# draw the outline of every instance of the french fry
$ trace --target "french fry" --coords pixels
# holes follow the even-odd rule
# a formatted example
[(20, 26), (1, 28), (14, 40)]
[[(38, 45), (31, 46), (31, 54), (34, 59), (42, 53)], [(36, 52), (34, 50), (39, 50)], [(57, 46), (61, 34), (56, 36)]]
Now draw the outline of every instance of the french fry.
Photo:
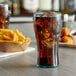
[(21, 40), (25, 40), (25, 36), (20, 32), (16, 29), (17, 30), (13, 30), (17, 35), (20, 41)]
[(3, 38), (1, 34), (0, 36), (0, 40), (4, 39)]
[(8, 36), (3, 34), (3, 40), (10, 40), (12, 39)]

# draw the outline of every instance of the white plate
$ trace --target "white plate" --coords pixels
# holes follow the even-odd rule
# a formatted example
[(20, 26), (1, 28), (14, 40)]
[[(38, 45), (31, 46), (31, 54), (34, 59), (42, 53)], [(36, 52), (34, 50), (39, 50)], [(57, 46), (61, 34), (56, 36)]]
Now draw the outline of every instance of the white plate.
[(70, 33), (71, 37), (76, 31), (76, 30), (72, 30)]
[(71, 44), (59, 42), (59, 46), (70, 47), (76, 47), (76, 44)]
[(17, 52), (12, 53), (8, 53), (0, 51), (0, 57), (5, 57), (18, 54), (27, 53), (31, 52), (35, 50), (36, 49), (32, 47), (28, 47), (25, 51)]

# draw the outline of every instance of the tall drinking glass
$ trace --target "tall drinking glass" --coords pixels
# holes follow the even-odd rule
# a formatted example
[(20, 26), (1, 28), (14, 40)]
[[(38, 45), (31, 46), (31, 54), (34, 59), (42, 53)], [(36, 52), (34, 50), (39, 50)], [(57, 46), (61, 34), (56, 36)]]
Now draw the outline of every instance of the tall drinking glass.
[(9, 22), (10, 11), (9, 10), (8, 4), (5, 4), (1, 3), (0, 6), (0, 28), (8, 28)]
[(53, 12), (37, 12), (39, 13), (35, 13), (34, 16), (34, 29), (37, 43), (38, 53), (37, 67), (45, 68), (52, 67), (53, 68), (54, 67), (58, 67), (59, 65), (59, 60), (58, 51), (59, 45), (58, 44), (59, 40), (60, 32), (62, 26), (61, 22), (62, 24), (61, 18), (61, 14), (60, 14)]

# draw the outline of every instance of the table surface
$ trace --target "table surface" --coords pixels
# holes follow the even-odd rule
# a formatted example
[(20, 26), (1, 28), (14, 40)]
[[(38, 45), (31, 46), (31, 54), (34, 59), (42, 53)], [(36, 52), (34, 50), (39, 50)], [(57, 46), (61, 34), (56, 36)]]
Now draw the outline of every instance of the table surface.
[[(76, 76), (76, 48), (70, 48), (64, 47), (60, 47), (59, 50), (60, 67), (58, 68), (38, 68), (36, 67), (37, 59), (37, 49), (36, 49), (33, 51), (27, 53), (27, 54), (25, 53), (17, 55), (14, 55), (6, 57), (0, 58), (0, 76)], [(36, 43), (31, 43), (30, 47), (31, 46), (36, 48)]]

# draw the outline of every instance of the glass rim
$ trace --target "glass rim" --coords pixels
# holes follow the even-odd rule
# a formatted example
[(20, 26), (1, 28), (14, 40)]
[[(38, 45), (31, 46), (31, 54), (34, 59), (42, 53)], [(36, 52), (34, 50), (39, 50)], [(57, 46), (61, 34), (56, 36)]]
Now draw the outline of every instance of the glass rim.
[(62, 14), (60, 13), (55, 12), (51, 12), (51, 13), (55, 13), (51, 15), (48, 15), (46, 14), (50, 12), (47, 12), (35, 12), (33, 16), (33, 21), (36, 21), (36, 17), (41, 17), (39, 18), (43, 17), (41, 18), (45, 17), (48, 18), (46, 17), (53, 18), (57, 18), (55, 19), (60, 20), (61, 23), (62, 18)]
[[(62, 14), (61, 13), (53, 12), (53, 11), (50, 11), (50, 12), (36, 12), (34, 13), (34, 17), (40, 17), (41, 15), (42, 17), (57, 17), (57, 16), (62, 16)], [(48, 14), (50, 14), (48, 15)], [(42, 15), (43, 15), (43, 16)], [(45, 15), (45, 16), (44, 16)]]

